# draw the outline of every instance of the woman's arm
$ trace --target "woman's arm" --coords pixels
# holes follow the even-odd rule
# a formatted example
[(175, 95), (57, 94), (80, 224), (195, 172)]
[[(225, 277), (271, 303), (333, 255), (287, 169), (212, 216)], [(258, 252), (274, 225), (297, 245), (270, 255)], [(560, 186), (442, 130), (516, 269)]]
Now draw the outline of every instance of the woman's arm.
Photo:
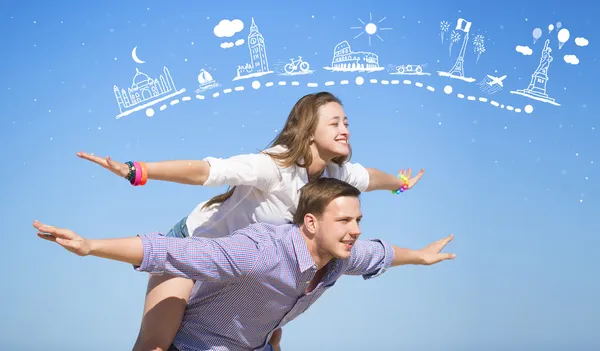
[[(145, 162), (148, 179), (174, 182), (193, 185), (203, 185), (209, 177), (210, 171), (210, 164), (204, 160), (177, 160), (173, 161)], [(97, 164), (109, 170), (120, 177), (126, 177), (129, 172), (129, 165), (113, 160), (108, 155), (104, 158), (83, 152), (78, 152), (77, 156)]]
[[(366, 168), (369, 175), (369, 184), (366, 191), (382, 190), (386, 190), (393, 191), (399, 189), (404, 184), (402, 180), (395, 175), (390, 174), (386, 173), (374, 168)], [(425, 171), (423, 169), (414, 177), (411, 178), (412, 174), (411, 168), (405, 174), (409, 180), (408, 181), (408, 189), (412, 188), (420, 179)]]
[[(223, 159), (210, 157), (200, 160), (182, 160), (151, 162), (144, 162), (148, 179), (175, 182), (183, 184), (209, 186), (218, 186), (227, 185), (231, 186), (242, 185), (254, 186), (262, 190), (267, 191), (278, 181), (280, 176), (278, 167), (269, 155), (262, 154), (245, 154)], [(79, 151), (78, 156), (104, 167), (120, 177), (127, 177), (130, 168), (127, 164), (115, 161), (108, 156), (104, 158)]]
[(210, 163), (204, 160), (175, 160), (171, 161), (151, 162), (146, 163), (148, 174), (148, 179), (175, 182), (183, 184), (196, 185), (204, 185), (210, 174)]

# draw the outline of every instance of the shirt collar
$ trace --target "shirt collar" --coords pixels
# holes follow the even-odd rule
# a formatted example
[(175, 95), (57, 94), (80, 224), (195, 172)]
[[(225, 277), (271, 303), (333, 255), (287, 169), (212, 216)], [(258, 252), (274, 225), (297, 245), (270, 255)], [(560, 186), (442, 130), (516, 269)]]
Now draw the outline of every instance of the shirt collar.
[(305, 241), (297, 225), (293, 225), (290, 234), (292, 242), (298, 263), (300, 272), (304, 272), (311, 268), (316, 268), (316, 264), (313, 259), (309, 251)]

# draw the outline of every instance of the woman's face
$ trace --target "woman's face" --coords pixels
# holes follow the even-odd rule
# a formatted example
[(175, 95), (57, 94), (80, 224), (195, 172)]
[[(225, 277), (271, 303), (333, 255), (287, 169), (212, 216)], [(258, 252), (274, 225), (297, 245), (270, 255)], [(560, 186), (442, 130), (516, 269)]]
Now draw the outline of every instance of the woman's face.
[(319, 118), (313, 141), (322, 159), (332, 159), (336, 157), (345, 156), (349, 155), (350, 149), (349, 143), (350, 133), (348, 127), (348, 120), (341, 105), (335, 102), (330, 102), (320, 107), (319, 112)]

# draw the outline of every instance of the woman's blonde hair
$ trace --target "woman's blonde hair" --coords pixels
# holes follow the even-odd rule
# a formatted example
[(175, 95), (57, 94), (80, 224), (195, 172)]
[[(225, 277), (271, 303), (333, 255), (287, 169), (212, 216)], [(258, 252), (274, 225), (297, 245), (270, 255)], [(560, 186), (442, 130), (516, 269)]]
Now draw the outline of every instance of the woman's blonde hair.
[[(289, 167), (295, 164), (300, 167), (307, 168), (312, 164), (312, 155), (310, 147), (319, 119), (319, 111), (320, 107), (332, 102), (342, 105), (342, 102), (332, 94), (328, 92), (321, 92), (307, 95), (298, 100), (290, 112), (283, 128), (268, 147), (283, 146), (287, 149), (280, 153), (263, 152), (271, 157), (282, 167)], [(210, 199), (203, 207), (207, 208), (213, 205), (222, 203), (230, 197), (236, 189), (233, 187), (226, 192)], [(333, 163), (340, 165), (350, 160), (352, 152), (350, 146), (350, 153), (346, 156), (341, 156), (331, 159)], [(299, 163), (302, 158), (303, 162)]]

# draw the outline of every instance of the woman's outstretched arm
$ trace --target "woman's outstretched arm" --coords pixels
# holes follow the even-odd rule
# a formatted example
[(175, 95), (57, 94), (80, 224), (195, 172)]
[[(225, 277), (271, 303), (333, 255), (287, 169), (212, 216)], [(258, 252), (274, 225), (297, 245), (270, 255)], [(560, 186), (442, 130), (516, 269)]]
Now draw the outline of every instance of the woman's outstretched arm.
[[(224, 159), (209, 157), (202, 160), (176, 160), (138, 163), (144, 169), (140, 170), (134, 169), (135, 172), (144, 172), (146, 179), (166, 181), (191, 185), (214, 186), (221, 186), (226, 185), (231, 186), (244, 185), (253, 186), (266, 191), (278, 181), (280, 176), (278, 168), (270, 156), (263, 154), (243, 154)], [(101, 157), (79, 151), (76, 156), (97, 164), (110, 171), (120, 177), (126, 178), (130, 173), (130, 165), (112, 160), (109, 156)]]
[[(366, 168), (368, 172), (369, 176), (369, 183), (368, 187), (366, 191), (382, 190), (386, 190), (393, 191), (398, 189), (402, 187), (404, 183), (403, 180), (396, 175), (389, 174), (374, 168)], [(419, 173), (416, 176), (412, 177), (412, 171), (410, 168), (406, 171), (402, 170), (398, 173), (407, 177), (408, 179), (408, 189), (410, 189), (420, 180), (424, 173), (424, 169), (421, 169)]]

